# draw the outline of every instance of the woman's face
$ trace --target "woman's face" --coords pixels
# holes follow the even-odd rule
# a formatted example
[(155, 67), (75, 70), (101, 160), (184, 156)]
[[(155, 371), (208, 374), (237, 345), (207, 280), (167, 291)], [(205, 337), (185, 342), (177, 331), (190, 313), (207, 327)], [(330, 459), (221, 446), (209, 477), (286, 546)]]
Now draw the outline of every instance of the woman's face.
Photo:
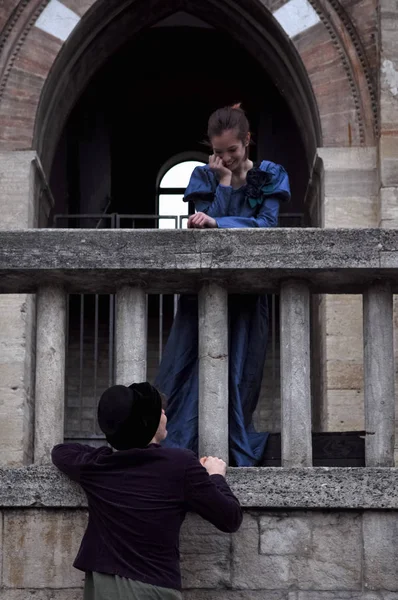
[(213, 136), (210, 141), (213, 148), (214, 155), (220, 157), (225, 167), (226, 167), (232, 171), (238, 170), (247, 157), (247, 149), (250, 139), (250, 133), (244, 143), (238, 136), (236, 130), (224, 130), (221, 135)]

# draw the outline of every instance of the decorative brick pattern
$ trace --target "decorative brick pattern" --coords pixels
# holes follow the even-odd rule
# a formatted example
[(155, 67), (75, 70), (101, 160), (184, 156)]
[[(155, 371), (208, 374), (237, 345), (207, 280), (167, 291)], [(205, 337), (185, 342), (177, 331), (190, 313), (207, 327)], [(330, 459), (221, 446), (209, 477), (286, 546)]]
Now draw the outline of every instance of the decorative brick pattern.
[[(368, 109), (365, 100), (366, 94), (373, 94), (372, 82), (367, 71), (367, 60), (363, 52), (359, 37), (346, 13), (339, 11), (339, 4), (335, 3), (336, 15), (342, 34), (336, 35), (336, 25), (329, 22), (320, 0), (312, 0), (323, 22), (311, 28), (294, 42), (308, 71), (320, 111), (324, 144), (330, 146), (365, 144), (370, 136), (366, 132), (376, 115), (366, 113)], [(19, 40), (15, 40), (12, 54), (6, 58), (7, 65), (0, 80), (0, 96), (3, 95), (0, 106), (1, 146), (6, 149), (31, 147), (33, 140), (34, 122), (42, 88), (50, 70), (59, 53), (61, 41), (34, 27), (34, 22), (46, 3), (35, 0), (35, 13), (23, 11), (19, 16), (18, 25), (21, 32)], [(64, 3), (82, 17), (91, 6), (93, 1), (87, 0), (82, 3), (75, 0), (68, 0)], [(371, 37), (372, 31), (368, 7), (365, 28)], [(268, 7), (274, 11), (281, 3), (270, 2)], [(362, 71), (365, 88), (357, 81)], [(342, 42), (345, 27), (347, 29), (346, 42)], [(319, 39), (319, 32), (324, 39)], [(344, 43), (349, 45), (346, 50)]]

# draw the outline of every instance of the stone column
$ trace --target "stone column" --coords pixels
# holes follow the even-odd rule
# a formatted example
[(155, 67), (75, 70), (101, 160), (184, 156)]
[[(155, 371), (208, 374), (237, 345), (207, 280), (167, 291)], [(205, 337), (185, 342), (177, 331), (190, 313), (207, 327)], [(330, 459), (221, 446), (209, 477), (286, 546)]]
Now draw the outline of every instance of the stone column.
[(364, 294), (363, 298), (364, 352), (364, 379), (366, 446), (366, 465), (372, 467), (384, 467), (393, 466), (394, 462), (395, 397), (394, 384), (395, 371), (393, 337), (393, 299), (389, 285), (378, 283), (369, 288)]
[(203, 285), (199, 295), (199, 435), (199, 450), (200, 456), (217, 456), (228, 463), (229, 448), (228, 441), (228, 295), (226, 289), (214, 283)]
[(146, 381), (147, 373), (147, 303), (145, 291), (138, 287), (125, 286), (116, 293), (116, 383), (126, 385)]
[(310, 294), (306, 282), (288, 281), (282, 284), (280, 298), (281, 362), (282, 432), (282, 467), (295, 467), (312, 466), (311, 406), (310, 365)]
[[(35, 340), (34, 326), (36, 305), (34, 295), (18, 294), (0, 295), (0, 465), (5, 466), (19, 466), (30, 464), (33, 459), (34, 417), (34, 372)], [(40, 192), (42, 184), (37, 167), (36, 155), (35, 151), (23, 151), (7, 152), (1, 151), (0, 156), (0, 212), (2, 216), (0, 224), (0, 229), (19, 229), (36, 227), (38, 223), (38, 208)]]
[(51, 449), (55, 444), (64, 442), (65, 378), (66, 330), (66, 292), (59, 286), (43, 286), (38, 290), (37, 300), (36, 368), (35, 411), (34, 461), (38, 464), (43, 464), (51, 462)]

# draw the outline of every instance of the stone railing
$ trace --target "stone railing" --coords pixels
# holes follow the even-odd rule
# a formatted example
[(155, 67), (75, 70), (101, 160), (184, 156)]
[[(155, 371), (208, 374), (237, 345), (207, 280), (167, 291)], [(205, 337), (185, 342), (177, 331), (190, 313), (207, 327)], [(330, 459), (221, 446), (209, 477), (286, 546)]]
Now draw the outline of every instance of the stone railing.
[[(282, 467), (308, 467), (312, 466), (310, 375), (316, 365), (310, 364), (310, 293), (354, 293), (363, 295), (364, 317), (364, 365), (366, 464), (373, 474), (376, 493), (379, 468), (393, 466), (394, 434), (394, 373), (392, 295), (398, 289), (398, 232), (391, 230), (325, 230), (317, 229), (235, 230), (48, 230), (0, 231), (0, 293), (37, 293), (37, 323), (35, 417), (35, 464), (48, 464), (51, 447), (63, 439), (66, 315), (66, 293), (115, 293), (117, 297), (116, 335), (117, 367), (116, 380), (122, 383), (146, 379), (146, 293), (199, 293), (199, 318), (200, 452), (228, 458), (228, 349), (227, 292), (252, 293), (279, 292), (281, 311)], [(255, 495), (262, 491), (266, 475), (261, 475)], [(236, 484), (251, 473), (259, 470), (244, 469)], [(268, 475), (275, 480), (280, 475)]]

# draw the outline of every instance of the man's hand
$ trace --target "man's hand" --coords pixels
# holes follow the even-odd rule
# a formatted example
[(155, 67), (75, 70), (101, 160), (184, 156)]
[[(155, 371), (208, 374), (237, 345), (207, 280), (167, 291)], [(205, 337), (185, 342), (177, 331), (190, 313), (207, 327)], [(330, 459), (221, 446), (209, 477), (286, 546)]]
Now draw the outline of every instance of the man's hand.
[(217, 228), (217, 222), (211, 217), (202, 212), (198, 212), (190, 216), (188, 220), (188, 228)]
[(227, 186), (231, 185), (232, 178), (232, 174), (231, 170), (226, 167), (223, 163), (222, 159), (218, 156), (212, 154), (209, 158), (209, 166), (212, 171), (216, 174), (221, 184)]
[(217, 474), (221, 475), (225, 477), (227, 467), (226, 463), (222, 460), (216, 457), (208, 456), (210, 457), (203, 457), (199, 460), (202, 465), (207, 471), (209, 475), (213, 475)]

